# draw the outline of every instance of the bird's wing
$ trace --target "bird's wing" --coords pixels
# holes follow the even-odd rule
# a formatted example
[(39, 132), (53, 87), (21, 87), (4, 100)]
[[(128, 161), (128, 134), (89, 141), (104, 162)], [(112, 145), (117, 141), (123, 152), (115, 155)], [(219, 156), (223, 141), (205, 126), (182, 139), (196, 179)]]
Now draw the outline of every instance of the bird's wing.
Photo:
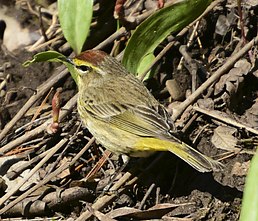
[(171, 128), (171, 123), (168, 115), (164, 107), (158, 104), (156, 107), (144, 105), (138, 105), (136, 106), (124, 103), (122, 106), (121, 103), (112, 102), (112, 104), (108, 102), (109, 103), (104, 103), (92, 104), (82, 105), (89, 114), (94, 117), (100, 120), (105, 121), (111, 125), (116, 127), (119, 129), (141, 136), (150, 137), (154, 137), (163, 136), (168, 133)]
[(160, 115), (154, 108), (143, 106), (138, 106), (131, 108), (126, 111), (123, 113), (115, 116), (111, 118), (110, 122), (116, 126), (117, 127), (119, 127), (124, 130), (129, 132), (140, 136), (155, 137), (159, 137), (169, 133), (170, 127), (170, 126), (163, 116)]

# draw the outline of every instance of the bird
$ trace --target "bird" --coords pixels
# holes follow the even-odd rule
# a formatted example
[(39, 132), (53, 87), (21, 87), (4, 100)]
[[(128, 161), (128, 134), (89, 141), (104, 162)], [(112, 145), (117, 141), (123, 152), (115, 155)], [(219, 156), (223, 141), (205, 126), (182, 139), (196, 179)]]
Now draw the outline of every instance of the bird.
[(170, 115), (162, 104), (159, 103), (141, 81), (131, 73), (127, 71), (125, 67), (113, 57), (103, 51), (97, 50), (87, 50), (72, 58), (66, 59), (72, 66), (72, 71), (76, 78), (76, 82), (78, 89), (77, 107), (79, 115), (83, 123), (100, 144), (113, 153), (126, 155), (130, 157), (147, 157), (156, 152), (163, 151), (168, 151), (180, 158), (201, 173), (222, 170), (223, 164), (203, 154), (180, 140), (174, 136), (175, 127)]

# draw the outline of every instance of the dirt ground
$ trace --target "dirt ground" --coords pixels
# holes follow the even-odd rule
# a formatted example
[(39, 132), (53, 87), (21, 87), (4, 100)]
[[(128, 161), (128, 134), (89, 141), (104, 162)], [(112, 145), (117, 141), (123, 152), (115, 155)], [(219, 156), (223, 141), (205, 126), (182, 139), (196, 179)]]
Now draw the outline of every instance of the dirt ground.
[[(23, 219), (37, 217), (41, 219), (48, 217), (57, 220), (76, 220), (83, 212), (88, 211), (96, 217), (90, 219), (103, 220), (111, 212), (117, 210), (118, 216), (111, 216), (116, 220), (204, 220), (229, 221), (238, 220), (240, 212), (245, 180), (250, 161), (255, 151), (255, 135), (244, 128), (235, 127), (232, 137), (237, 140), (237, 144), (232, 144), (233, 149), (222, 150), (212, 142), (216, 128), (222, 125), (226, 127), (230, 125), (208, 115), (186, 111), (182, 118), (176, 124), (180, 131), (190, 122), (180, 137), (203, 153), (221, 161), (225, 166), (222, 171), (207, 173), (199, 173), (170, 153), (158, 153), (146, 159), (132, 159), (122, 172), (118, 170), (124, 163), (115, 156), (110, 157), (100, 170), (87, 180), (85, 178), (103, 155), (100, 145), (96, 142), (71, 166), (45, 184), (37, 191), (27, 197), (29, 202), (40, 201), (44, 202), (43, 209), (32, 211), (26, 207), (31, 203), (25, 202), (26, 206), (14, 209), (3, 214), (3, 218), (19, 217)], [(76, 85), (68, 74), (67, 74), (42, 93), (42, 94), (29, 109), (28, 113), (22, 115), (1, 141), (1, 148), (12, 143), (11, 148), (1, 153), (0, 168), (0, 175), (3, 177), (11, 172), (10, 167), (20, 161), (32, 163), (19, 173), (32, 170), (39, 161), (32, 162), (31, 160), (58, 144), (61, 140), (66, 138), (70, 140), (49, 159), (38, 171), (36, 177), (4, 203), (4, 207), (59, 167), (72, 160), (87, 143), (92, 138), (86, 128), (81, 127), (79, 117), (75, 106), (69, 107), (69, 113), (61, 120), (58, 133), (50, 134), (44, 130), (27, 140), (16, 145), (17, 139), (43, 124), (47, 119), (51, 119), (51, 101), (57, 88), (62, 87), (60, 98), (61, 108), (77, 93)], [(31, 58), (36, 53), (44, 50), (61, 48), (61, 52), (68, 56), (71, 50), (63, 46), (66, 42), (63, 38), (56, 44), (28, 52), (28, 47), (18, 45), (16, 50), (8, 51), (2, 36), (0, 54), (0, 77), (1, 88), (0, 127), (2, 131), (31, 97), (43, 89), (38, 86), (48, 84), (48, 79), (58, 75), (61, 69), (59, 64), (47, 63), (34, 64), (27, 68), (22, 67), (22, 63)], [(258, 84), (257, 75), (257, 45), (243, 56), (251, 66), (246, 73), (233, 74), (235, 78), (228, 78), (216, 86), (223, 89), (216, 94), (207, 90), (202, 98), (197, 101), (201, 107), (209, 108), (216, 111), (219, 116), (232, 119), (250, 127), (257, 129), (258, 125), (257, 104)], [(219, 15), (228, 16), (230, 5), (238, 15), (237, 8), (231, 1), (223, 1), (216, 8), (203, 19), (199, 32), (202, 49), (195, 43), (189, 49), (192, 59), (201, 63), (203, 68), (208, 69), (213, 72), (227, 61), (240, 43), (241, 31), (238, 21), (229, 25), (229, 30), (222, 36), (214, 32)], [(186, 67), (179, 71), (175, 68), (178, 64), (181, 57), (176, 46), (166, 54), (159, 67), (160, 74), (146, 82), (147, 86), (166, 107), (170, 107), (171, 96), (165, 88), (165, 80), (170, 78), (174, 68), (173, 78), (177, 80), (184, 92), (191, 87), (191, 77)], [(28, 8), (13, 1), (0, 1), (2, 5), (8, 8), (3, 14), (10, 17), (15, 17), (22, 27), (34, 32), (40, 29), (39, 20)], [(258, 25), (257, 20), (258, 5), (254, 3), (251, 7), (243, 6), (245, 19), (244, 24), (246, 28), (246, 42), (251, 41), (257, 34)], [(120, 178), (129, 171), (131, 175), (127, 185), (123, 185), (115, 191), (103, 191), (104, 187), (110, 183), (121, 182)], [(1, 178), (0, 193), (1, 197), (13, 186), (19, 182), (18, 178), (27, 174), (18, 174), (12, 178), (8, 178), (15, 183), (7, 183), (5, 179)], [(51, 87), (53, 89), (38, 117), (40, 120), (28, 126), (22, 127), (30, 122), (38, 107), (44, 100)], [(77, 196), (73, 191), (74, 198), (57, 200), (65, 191), (80, 188), (82, 194)], [(98, 209), (92, 206), (103, 194), (111, 198)], [(90, 39), (85, 48), (91, 48), (98, 44)], [(180, 44), (186, 44), (190, 32), (180, 40)], [(199, 86), (209, 76), (199, 76), (198, 81)], [(149, 209), (155, 205), (161, 206), (153, 214)], [(226, 82), (231, 82), (235, 91), (233, 93)], [(50, 200), (45, 200), (49, 193), (55, 193)], [(118, 171), (114, 179), (110, 182), (113, 171)], [(128, 212), (128, 207), (140, 210)], [(110, 53), (111, 45), (104, 49)], [(207, 56), (205, 62), (201, 59), (202, 55)], [(103, 37), (110, 35), (112, 28)], [(208, 97), (212, 105), (208, 104)], [(217, 87), (212, 84), (211, 88)], [(176, 104), (183, 100), (174, 102)]]

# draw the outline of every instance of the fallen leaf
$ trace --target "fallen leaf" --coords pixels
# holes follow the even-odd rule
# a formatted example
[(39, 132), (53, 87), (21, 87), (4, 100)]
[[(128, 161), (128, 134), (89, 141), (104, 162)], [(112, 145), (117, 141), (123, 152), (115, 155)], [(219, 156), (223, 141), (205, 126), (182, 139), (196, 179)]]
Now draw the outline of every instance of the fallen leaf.
[(135, 219), (149, 219), (160, 218), (175, 208), (179, 206), (182, 206), (189, 205), (189, 203), (185, 204), (175, 204), (165, 203), (163, 204), (158, 204), (152, 207), (147, 210), (141, 210), (133, 208), (127, 207), (120, 208), (113, 210), (112, 211), (108, 213), (108, 216), (113, 218), (122, 217), (129, 217)]
[(214, 131), (214, 133), (211, 140), (212, 142), (217, 148), (229, 151), (234, 151), (232, 152), (239, 151), (240, 149), (236, 147), (238, 141), (233, 135), (237, 130), (237, 129), (230, 127), (222, 126), (218, 126)]

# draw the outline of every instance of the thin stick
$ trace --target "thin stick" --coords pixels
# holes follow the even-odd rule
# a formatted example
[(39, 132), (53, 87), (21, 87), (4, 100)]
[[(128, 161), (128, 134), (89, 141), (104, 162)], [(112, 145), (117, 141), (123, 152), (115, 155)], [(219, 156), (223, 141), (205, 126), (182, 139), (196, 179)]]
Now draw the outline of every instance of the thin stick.
[[(96, 210), (99, 210), (106, 206), (106, 205), (114, 200), (117, 196), (123, 192), (125, 188), (119, 188), (123, 185), (132, 177), (132, 174), (130, 172), (126, 172), (119, 180), (118, 182), (114, 184), (110, 190), (110, 192), (116, 192), (109, 195), (105, 195), (99, 198), (92, 204), (92, 208)], [(79, 218), (76, 219), (76, 221), (84, 221), (91, 217), (93, 215), (88, 211), (86, 211), (82, 213)], [(134, 177), (126, 184), (130, 185), (134, 184), (138, 179), (138, 177)]]
[[(52, 123), (52, 119), (50, 119), (38, 127), (28, 132), (22, 136), (8, 143), (0, 149), (0, 153), (2, 154), (23, 143), (36, 137), (43, 132), (50, 123)], [(77, 94), (67, 102), (60, 114), (60, 121), (70, 113), (75, 105), (77, 100)]]
[(43, 159), (31, 170), (27, 176), (25, 176), (23, 180), (14, 186), (14, 188), (9, 191), (2, 197), (1, 197), (0, 201), (0, 205), (1, 207), (4, 203), (6, 201), (22, 187), (26, 181), (27, 181), (43, 166), (53, 155), (55, 153), (69, 140), (67, 139), (62, 139), (57, 145), (53, 147)]
[(112, 42), (120, 37), (124, 36), (126, 33), (126, 29), (123, 27), (122, 27), (114, 33), (105, 40), (95, 47), (94, 48), (95, 50), (99, 50), (99, 49), (103, 48), (109, 44), (112, 43)]
[[(171, 41), (170, 43), (165, 46), (162, 50), (156, 57), (152, 63), (147, 68), (139, 77), (140, 80), (143, 80), (152, 67), (163, 57), (176, 42), (175, 41)], [(190, 24), (186, 27), (180, 31), (176, 37), (177, 40), (179, 38), (186, 34), (190, 27), (194, 25), (200, 19), (215, 7), (218, 3), (222, 1), (223, 0), (219, 0), (212, 2), (202, 14)]]
[(48, 98), (53, 90), (53, 88), (52, 86), (48, 93), (45, 97), (43, 101), (42, 101), (40, 105), (34, 114), (34, 115), (31, 120), (30, 123), (34, 121), (38, 116), (42, 110), (42, 109), (46, 103)]
[(83, 154), (91, 145), (95, 140), (95, 138), (91, 138), (89, 141), (81, 151), (75, 156), (71, 162), (67, 162), (64, 164), (60, 166), (60, 167), (50, 174), (37, 184), (35, 186), (28, 190), (6, 206), (0, 210), (0, 215), (4, 213), (18, 203), (40, 187), (48, 182), (59, 174), (66, 169), (72, 166)]
[(234, 65), (237, 60), (238, 60), (248, 52), (254, 45), (258, 44), (258, 37), (257, 35), (254, 39), (247, 44), (237, 53), (231, 56), (222, 67), (221, 67), (209, 78), (193, 93), (183, 102), (179, 105), (178, 109), (175, 109), (173, 113), (172, 120), (176, 120), (177, 118), (181, 116), (181, 115), (189, 105), (193, 104), (204, 91), (211, 85), (215, 82), (225, 73)]
[[(30, 98), (24, 105), (20, 110), (12, 119), (4, 128), (1, 132), (0, 135), (0, 142), (5, 136), (13, 127), (23, 116), (31, 107), (36, 101), (40, 98), (48, 91), (49, 91), (52, 86), (63, 78), (69, 73), (63, 65), (61, 73), (57, 73), (52, 77), (45, 82), (40, 85), (37, 89), (37, 93), (31, 96)], [(56, 71), (59, 72), (60, 72), (60, 70)], [(0, 150), (1, 152), (1, 148)]]
[(243, 128), (250, 132), (255, 134), (258, 135), (258, 130), (255, 130), (255, 129), (243, 124), (236, 121), (232, 119), (221, 116), (215, 113), (214, 111), (208, 110), (203, 109), (199, 107), (193, 107), (193, 109), (199, 112), (204, 114), (221, 121), (233, 126), (240, 128)]

